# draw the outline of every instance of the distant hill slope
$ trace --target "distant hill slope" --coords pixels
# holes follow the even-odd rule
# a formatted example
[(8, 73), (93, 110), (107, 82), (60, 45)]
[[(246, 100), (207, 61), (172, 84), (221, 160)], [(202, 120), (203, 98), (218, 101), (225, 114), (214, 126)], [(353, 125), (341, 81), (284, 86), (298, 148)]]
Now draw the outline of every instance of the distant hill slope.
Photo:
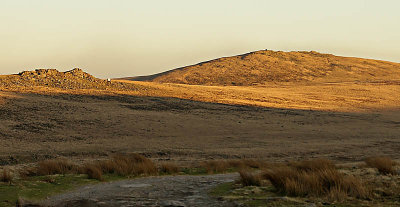
[(266, 50), (262, 50), (232, 57), (225, 57), (217, 59), (148, 76), (121, 78), (126, 80), (147, 81), (151, 81), (163, 83), (175, 83), (197, 85), (215, 85), (219, 86), (224, 85), (260, 85), (273, 82), (332, 82), (355, 81), (375, 81), (400, 79), (400, 64), (386, 61), (347, 57), (343, 57), (313, 52), (278, 52)]

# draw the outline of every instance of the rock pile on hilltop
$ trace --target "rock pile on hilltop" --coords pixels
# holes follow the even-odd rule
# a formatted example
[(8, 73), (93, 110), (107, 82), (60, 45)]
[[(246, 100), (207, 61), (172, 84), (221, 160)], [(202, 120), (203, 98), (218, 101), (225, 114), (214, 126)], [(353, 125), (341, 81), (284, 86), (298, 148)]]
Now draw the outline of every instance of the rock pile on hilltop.
[(109, 89), (130, 90), (134, 89), (133, 84), (127, 84), (119, 82), (110, 82), (106, 80), (99, 79), (85, 72), (78, 68), (68, 71), (64, 72), (60, 72), (55, 69), (37, 69), (33, 71), (25, 71), (20, 73), (16, 75), (0, 76), (0, 88), (12, 89), (18, 87), (30, 87), (41, 86), (54, 88), (67, 89), (90, 89), (105, 90)]
[(66, 72), (59, 72), (58, 70), (54, 69), (37, 69), (33, 71), (26, 71), (19, 73), (20, 76), (26, 79), (32, 80), (39, 79), (43, 80), (56, 78), (57, 79), (61, 78), (76, 79), (85, 79), (91, 81), (95, 81), (96, 79), (91, 75), (82, 71), (81, 69), (77, 68), (74, 69)]

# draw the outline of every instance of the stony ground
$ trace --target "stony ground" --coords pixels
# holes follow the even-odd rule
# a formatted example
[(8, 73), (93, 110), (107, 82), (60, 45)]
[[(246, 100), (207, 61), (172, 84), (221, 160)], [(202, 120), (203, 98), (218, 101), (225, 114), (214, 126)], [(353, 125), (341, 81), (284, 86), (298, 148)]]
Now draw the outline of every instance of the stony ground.
[(209, 190), (222, 183), (231, 182), (237, 179), (238, 175), (236, 174), (225, 174), (201, 176), (173, 176), (151, 177), (142, 178), (131, 180), (127, 180), (102, 184), (83, 187), (72, 192), (52, 197), (45, 201), (45, 204), (52, 206), (112, 206), (119, 206), (123, 207), (134, 206), (192, 206), (235, 206), (236, 204), (210, 197), (208, 194)]

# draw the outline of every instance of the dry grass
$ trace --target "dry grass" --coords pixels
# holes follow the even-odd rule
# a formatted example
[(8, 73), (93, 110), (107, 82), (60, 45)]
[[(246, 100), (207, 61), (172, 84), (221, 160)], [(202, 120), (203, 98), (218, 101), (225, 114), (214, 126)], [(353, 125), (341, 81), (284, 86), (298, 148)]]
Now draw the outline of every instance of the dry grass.
[(153, 175), (157, 173), (157, 169), (155, 164), (151, 160), (146, 158), (143, 156), (138, 154), (132, 153), (133, 154), (118, 155), (114, 156), (111, 160), (99, 161), (97, 165), (103, 173), (114, 173), (123, 176), (136, 175), (134, 176), (141, 175)]
[[(128, 176), (132, 175), (136, 176), (141, 175), (153, 175), (157, 174), (157, 169), (155, 164), (150, 160), (141, 155), (137, 154), (123, 154), (114, 156), (110, 160), (95, 161), (87, 163), (81, 166), (76, 165), (67, 160), (63, 159), (55, 160), (46, 160), (38, 163), (36, 167), (32, 167), (23, 169), (19, 173), (21, 177), (37, 176), (61, 174), (87, 174), (90, 179), (103, 180), (102, 176), (104, 172), (105, 173), (116, 174), (122, 176)], [(168, 172), (176, 171), (171, 165)]]
[(377, 168), (380, 173), (385, 174), (397, 174), (397, 173), (394, 167), (398, 164), (390, 158), (388, 157), (370, 157), (365, 160), (365, 163), (370, 167)]
[(9, 170), (5, 169), (4, 168), (0, 174), (0, 182), (4, 182), (11, 183), (13, 179), (13, 176)]
[(245, 159), (241, 160), (218, 160), (206, 161), (201, 164), (202, 168), (203, 166), (209, 174), (216, 173), (223, 173), (227, 171), (230, 169), (242, 170), (243, 169), (250, 168), (259, 169), (264, 168), (269, 165), (267, 163), (260, 160), (248, 159)]
[(327, 170), (331, 170), (336, 168), (333, 162), (329, 160), (320, 158), (320, 159), (309, 160), (297, 162), (293, 162), (289, 163), (289, 165), (301, 171), (310, 171)]
[(37, 167), (28, 167), (23, 169), (22, 169), (18, 171), (18, 173), (21, 178), (25, 178), (33, 176), (37, 176), (38, 175), (37, 171)]
[(242, 169), (246, 167), (243, 161), (244, 160), (227, 160), (228, 165), (231, 167), (238, 169)]
[(223, 86), (227, 85), (244, 86), (263, 84), (270, 82), (294, 82), (307, 81), (314, 82), (319, 80), (332, 81), (351, 81), (378, 80), (394, 78), (400, 78), (400, 64), (390, 62), (358, 58), (342, 57), (314, 52), (284, 52), (267, 50), (262, 50), (240, 55), (221, 58), (165, 72), (151, 76), (136, 78), (136, 80), (147, 80), (165, 83), (175, 83), (197, 85), (206, 85)]
[(325, 160), (317, 160), (313, 161), (309, 161), (297, 163), (293, 163), (288, 166), (272, 168), (263, 172), (263, 177), (271, 182), (278, 192), (291, 196), (324, 196), (335, 200), (339, 200), (349, 196), (359, 198), (366, 198), (370, 195), (370, 191), (364, 186), (360, 180), (352, 176), (347, 176), (337, 171), (335, 167), (331, 165), (331, 163)]
[(103, 175), (101, 168), (98, 167), (100, 166), (94, 165), (88, 165), (85, 170), (87, 175), (88, 175), (89, 180), (90, 179), (95, 179), (100, 181), (104, 181), (103, 180), (102, 174)]
[(74, 164), (67, 160), (63, 159), (59, 159), (55, 160), (47, 160), (39, 162), (36, 168), (34, 169), (33, 170), (32, 174), (41, 175), (45, 175), (64, 174), (73, 173), (77, 171), (78, 167)]
[(217, 173), (223, 173), (227, 171), (229, 167), (230, 167), (228, 162), (223, 160), (214, 160), (210, 161), (206, 161), (201, 164), (206, 170), (208, 174)]
[(240, 178), (240, 183), (244, 186), (260, 186), (262, 182), (262, 178), (259, 174), (246, 171), (242, 170), (240, 172), (239, 170)]
[(179, 172), (180, 170), (178, 166), (176, 164), (172, 163), (162, 163), (160, 166), (160, 173), (170, 174), (174, 174)]
[(250, 159), (246, 159), (242, 160), (243, 165), (247, 167), (259, 169), (267, 167), (269, 165), (265, 162), (260, 160)]

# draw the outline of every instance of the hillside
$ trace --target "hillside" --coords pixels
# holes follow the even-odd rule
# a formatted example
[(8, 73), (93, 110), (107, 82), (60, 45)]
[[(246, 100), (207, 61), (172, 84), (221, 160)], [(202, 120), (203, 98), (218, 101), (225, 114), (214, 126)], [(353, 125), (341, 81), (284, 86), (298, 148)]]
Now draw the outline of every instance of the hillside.
[(164, 83), (174, 83), (196, 85), (212, 85), (216, 86), (231, 85), (246, 86), (280, 82), (335, 82), (358, 81), (365, 82), (384, 81), (396, 79), (400, 79), (400, 64), (385, 61), (357, 58), (336, 56), (328, 54), (323, 54), (315, 52), (278, 52), (267, 50), (263, 50), (231, 57), (224, 57), (190, 66), (180, 68), (149, 76), (122, 78), (126, 80), (149, 81)]

